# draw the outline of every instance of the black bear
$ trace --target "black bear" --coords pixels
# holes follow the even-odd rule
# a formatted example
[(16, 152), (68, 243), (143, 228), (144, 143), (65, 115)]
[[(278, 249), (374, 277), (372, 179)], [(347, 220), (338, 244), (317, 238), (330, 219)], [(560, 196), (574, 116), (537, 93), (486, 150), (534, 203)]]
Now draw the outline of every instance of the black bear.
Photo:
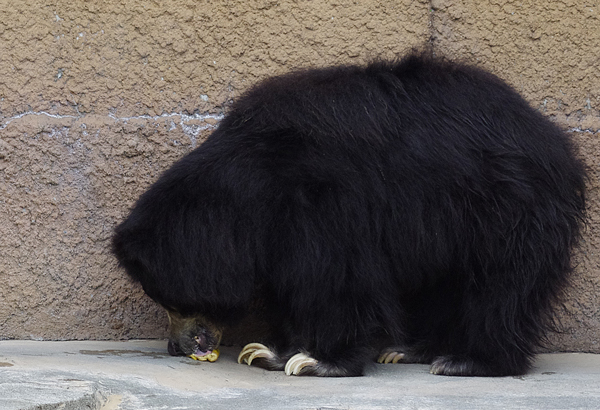
[(295, 375), (360, 376), (369, 360), (431, 363), (431, 373), (449, 375), (498, 376), (524, 374), (553, 322), (553, 310), (562, 295), (571, 271), (570, 251), (579, 238), (584, 219), (586, 170), (566, 134), (526, 103), (510, 86), (482, 69), (413, 53), (397, 61), (303, 70), (265, 80), (239, 98), (206, 142), (173, 165), (141, 196), (127, 219), (116, 228), (112, 249), (129, 275), (141, 283), (146, 293), (168, 311), (171, 322), (170, 353), (202, 357), (217, 349), (223, 328), (247, 315), (253, 300), (262, 300), (271, 338), (263, 344), (253, 343), (244, 348), (238, 360)]

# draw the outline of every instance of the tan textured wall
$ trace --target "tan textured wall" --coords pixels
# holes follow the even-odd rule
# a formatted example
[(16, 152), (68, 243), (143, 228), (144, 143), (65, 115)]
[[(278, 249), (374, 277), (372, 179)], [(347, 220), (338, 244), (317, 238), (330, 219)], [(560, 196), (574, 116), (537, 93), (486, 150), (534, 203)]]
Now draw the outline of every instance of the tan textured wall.
[(136, 285), (129, 282), (107, 251), (111, 231), (135, 200), (166, 167), (201, 142), (215, 126), (231, 100), (259, 79), (300, 66), (318, 66), (343, 62), (363, 62), (376, 57), (392, 57), (431, 42), (434, 52), (483, 65), (513, 84), (533, 104), (571, 130), (591, 168), (590, 226), (580, 253), (574, 286), (564, 314), (565, 334), (553, 338), (557, 349), (600, 351), (600, 262), (598, 234), (598, 143), (600, 124), (600, 4), (596, 1), (419, 1), (371, 2), (346, 1), (199, 1), (195, 0), (145, 1), (14, 1), (0, 0), (0, 263), (0, 338), (95, 339), (165, 336), (166, 318)]
[(459, 57), (489, 69), (508, 81), (527, 97), (531, 104), (568, 127), (596, 131), (600, 129), (600, 2), (596, 0), (556, 0), (548, 1), (526, 0), (513, 1), (507, 0), (490, 1), (464, 0), (433, 0), (433, 27), (432, 36), (438, 50), (453, 57)]

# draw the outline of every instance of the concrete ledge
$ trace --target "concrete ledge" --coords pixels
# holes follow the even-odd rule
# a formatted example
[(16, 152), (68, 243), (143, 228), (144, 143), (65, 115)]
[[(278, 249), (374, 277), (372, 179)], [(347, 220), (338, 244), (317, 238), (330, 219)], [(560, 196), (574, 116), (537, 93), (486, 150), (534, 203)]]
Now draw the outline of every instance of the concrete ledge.
[(46, 371), (35, 371), (37, 372), (11, 370), (7, 371), (3, 369), (0, 373), (2, 377), (0, 384), (0, 408), (7, 410), (18, 410), (24, 409), (31, 410), (50, 410), (59, 409), (64, 410), (99, 409), (106, 400), (99, 390), (96, 382), (89, 380), (84, 380), (72, 378), (67, 378), (63, 375), (58, 377), (54, 374), (50, 374)]
[(235, 363), (239, 348), (224, 348), (217, 363), (196, 362), (187, 358), (175, 358), (168, 355), (165, 341), (82, 342), (1, 341), (0, 346), (0, 408), (4, 410), (89, 409), (94, 410), (177, 409), (266, 409), (324, 409), (331, 410), (354, 409), (462, 409), (600, 409), (600, 355), (584, 354), (547, 354), (539, 356), (534, 371), (522, 377), (486, 378), (443, 377), (430, 375), (426, 365), (373, 365), (364, 377), (328, 379), (289, 377), (280, 372), (271, 372)]

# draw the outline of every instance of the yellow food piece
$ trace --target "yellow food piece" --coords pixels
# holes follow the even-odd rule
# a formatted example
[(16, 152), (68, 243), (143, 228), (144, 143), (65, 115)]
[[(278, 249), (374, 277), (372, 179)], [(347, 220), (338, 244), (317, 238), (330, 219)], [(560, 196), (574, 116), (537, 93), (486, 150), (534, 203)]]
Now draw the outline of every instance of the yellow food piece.
[(206, 355), (202, 356), (198, 356), (193, 354), (189, 356), (191, 358), (198, 361), (204, 361), (215, 362), (218, 358), (220, 354), (220, 353), (219, 349), (215, 349), (210, 353)]

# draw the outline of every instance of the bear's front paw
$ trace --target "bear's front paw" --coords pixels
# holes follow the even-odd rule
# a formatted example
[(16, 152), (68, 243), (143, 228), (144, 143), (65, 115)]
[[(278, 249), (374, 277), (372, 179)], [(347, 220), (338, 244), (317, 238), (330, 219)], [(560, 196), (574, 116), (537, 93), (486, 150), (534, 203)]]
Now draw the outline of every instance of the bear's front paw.
[(285, 371), (286, 375), (301, 375), (307, 373), (309, 368), (312, 367), (317, 366), (318, 361), (304, 353), (297, 353), (288, 360), (285, 366)]
[(255, 358), (259, 358), (272, 359), (277, 358), (277, 355), (271, 351), (268, 347), (260, 343), (250, 343), (245, 346), (240, 353), (238, 357), (238, 363), (246, 362), (250, 366), (252, 362)]
[(249, 343), (243, 348), (238, 357), (238, 363), (243, 363), (244, 362), (251, 366), (254, 362), (255, 366), (263, 368), (267, 370), (283, 370), (285, 362), (274, 352), (266, 346), (260, 343)]

